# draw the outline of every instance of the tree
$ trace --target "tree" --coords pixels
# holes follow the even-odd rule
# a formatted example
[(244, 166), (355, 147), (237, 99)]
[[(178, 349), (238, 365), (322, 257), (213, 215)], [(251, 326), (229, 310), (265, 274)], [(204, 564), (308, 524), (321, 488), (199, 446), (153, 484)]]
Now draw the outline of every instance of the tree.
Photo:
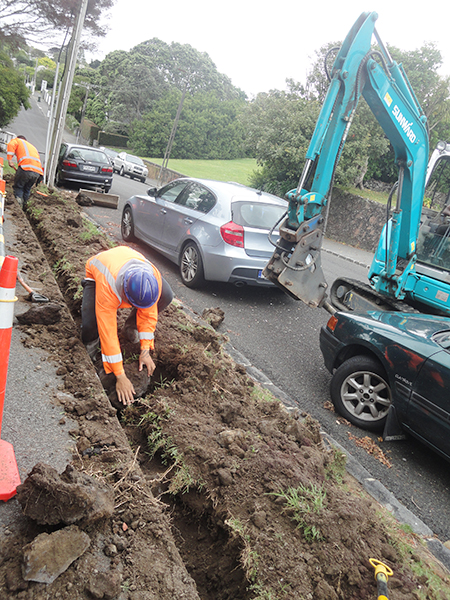
[(188, 44), (172, 43), (168, 44), (155, 37), (134, 47), (129, 52), (115, 51), (108, 54), (98, 68), (102, 90), (94, 102), (89, 102), (87, 112), (90, 118), (105, 129), (127, 134), (132, 123), (140, 119), (155, 107), (163, 98), (174, 90), (181, 94), (186, 88), (188, 95), (211, 92), (220, 100), (244, 100), (246, 95), (232, 84), (228, 77), (218, 72), (214, 64), (208, 55), (198, 51)]
[(320, 104), (313, 100), (307, 100), (302, 96), (303, 90), (298, 91), (294, 85), (290, 85), (288, 92), (273, 90), (268, 93), (261, 93), (249, 104), (242, 117), (242, 121), (248, 150), (256, 158), (260, 168), (253, 176), (251, 182), (254, 186), (279, 195), (283, 195), (290, 189), (296, 186), (303, 167), (305, 156), (315, 125), (320, 109)]
[[(238, 116), (245, 102), (239, 99), (229, 100), (221, 100), (212, 92), (199, 92), (191, 96), (186, 96), (172, 149), (171, 156), (175, 158), (206, 159), (228, 159), (242, 157), (244, 153), (243, 144), (243, 133)], [(160, 157), (164, 155), (181, 96), (179, 90), (173, 90), (159, 101), (140, 120), (136, 120), (131, 128), (130, 145), (141, 155)]]
[(6, 126), (18, 113), (22, 106), (25, 108), (30, 108), (28, 100), (29, 96), (29, 92), (24, 83), (23, 78), (15, 69), (11, 60), (5, 53), (0, 52), (0, 80), (2, 83), (0, 87), (0, 127)]
[[(10, 44), (21, 45), (26, 41), (40, 41), (47, 38), (49, 34), (53, 42), (55, 31), (61, 32), (72, 27), (82, 0), (0, 0), (0, 41), (5, 41)], [(105, 35), (106, 29), (98, 24), (102, 13), (113, 6), (114, 0), (90, 0), (87, 11), (84, 26), (92, 35), (97, 36)]]

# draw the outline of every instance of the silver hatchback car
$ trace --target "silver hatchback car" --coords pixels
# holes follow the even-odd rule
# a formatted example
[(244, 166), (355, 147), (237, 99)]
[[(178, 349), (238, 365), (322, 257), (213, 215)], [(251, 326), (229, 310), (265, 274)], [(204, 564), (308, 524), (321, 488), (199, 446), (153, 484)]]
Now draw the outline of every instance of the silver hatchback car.
[[(262, 271), (272, 254), (273, 247), (268, 238), (269, 231), (278, 223), (287, 210), (287, 201), (280, 198), (239, 184), (189, 178), (180, 178), (159, 189), (148, 189), (148, 196), (136, 195), (127, 200), (122, 213), (121, 228), (122, 236), (125, 241), (141, 240), (180, 266), (181, 279), (185, 285), (192, 288), (200, 286), (205, 280), (227, 282), (239, 285), (274, 285), (262, 276)], [(278, 232), (273, 231), (274, 239)]]

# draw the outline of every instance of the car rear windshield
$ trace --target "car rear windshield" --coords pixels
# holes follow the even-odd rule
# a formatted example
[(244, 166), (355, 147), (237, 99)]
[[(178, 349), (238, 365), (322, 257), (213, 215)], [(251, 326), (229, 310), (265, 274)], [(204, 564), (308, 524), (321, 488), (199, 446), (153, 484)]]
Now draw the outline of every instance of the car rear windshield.
[(127, 160), (132, 163), (142, 166), (144, 165), (143, 160), (138, 157), (136, 157), (131, 155), (127, 155)]
[(101, 151), (96, 150), (87, 148), (72, 148), (68, 154), (68, 158), (80, 159), (88, 162), (107, 163), (109, 162), (105, 154)]
[(232, 208), (233, 222), (244, 227), (250, 227), (260, 229), (270, 229), (276, 225), (286, 211), (286, 208), (282, 206), (262, 203), (258, 203), (242, 201), (232, 203)]

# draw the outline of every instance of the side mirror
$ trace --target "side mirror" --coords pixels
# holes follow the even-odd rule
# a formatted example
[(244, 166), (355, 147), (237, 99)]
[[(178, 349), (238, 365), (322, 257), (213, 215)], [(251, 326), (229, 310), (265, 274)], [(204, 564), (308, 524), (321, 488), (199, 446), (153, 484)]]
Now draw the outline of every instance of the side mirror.
[(158, 189), (155, 187), (151, 188), (149, 188), (147, 192), (147, 195), (154, 197), (158, 196), (157, 195)]

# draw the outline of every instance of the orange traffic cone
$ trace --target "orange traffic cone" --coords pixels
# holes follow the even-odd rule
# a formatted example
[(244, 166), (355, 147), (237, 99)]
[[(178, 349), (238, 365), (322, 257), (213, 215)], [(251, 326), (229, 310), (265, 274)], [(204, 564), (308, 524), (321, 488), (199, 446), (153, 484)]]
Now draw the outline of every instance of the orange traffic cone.
[[(4, 259), (0, 257), (2, 264), (0, 272), (0, 435), (2, 422), (9, 356), (11, 340), (14, 309), (16, 280), (17, 276), (18, 259), (7, 255)], [(20, 478), (12, 444), (0, 439), (0, 500), (6, 501), (15, 495), (17, 487), (20, 483)]]

